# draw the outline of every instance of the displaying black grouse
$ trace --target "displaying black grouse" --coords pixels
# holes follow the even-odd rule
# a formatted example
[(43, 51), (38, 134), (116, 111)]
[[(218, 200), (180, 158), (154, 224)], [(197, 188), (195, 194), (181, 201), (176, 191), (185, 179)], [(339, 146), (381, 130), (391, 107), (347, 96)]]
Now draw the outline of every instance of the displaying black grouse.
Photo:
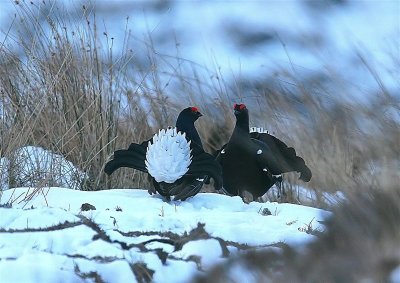
[(204, 152), (200, 137), (194, 125), (195, 121), (202, 115), (196, 107), (188, 107), (179, 114), (176, 124), (176, 128), (170, 128), (161, 130), (151, 139), (140, 144), (132, 143), (127, 150), (118, 150), (114, 152), (113, 159), (106, 163), (104, 170), (106, 174), (110, 175), (119, 168), (124, 167), (133, 168), (149, 174), (155, 188), (149, 190), (150, 195), (157, 192), (168, 200), (172, 197), (176, 200), (184, 200), (197, 194), (201, 189), (204, 183), (208, 183), (210, 177), (214, 179), (214, 187), (219, 190), (222, 186), (222, 171), (221, 167), (211, 154)]
[(287, 172), (296, 171), (300, 173), (300, 179), (306, 182), (310, 181), (312, 174), (302, 158), (296, 155), (296, 151), (277, 138), (267, 133), (249, 132), (249, 117), (248, 110), (244, 104), (234, 104), (234, 113), (236, 117), (236, 124), (229, 142), (221, 148), (216, 158), (222, 166), (223, 178), (223, 187), (225, 191), (231, 195), (239, 195), (244, 199), (246, 191), (252, 195), (253, 200), (263, 195), (277, 182), (281, 181), (281, 174)]

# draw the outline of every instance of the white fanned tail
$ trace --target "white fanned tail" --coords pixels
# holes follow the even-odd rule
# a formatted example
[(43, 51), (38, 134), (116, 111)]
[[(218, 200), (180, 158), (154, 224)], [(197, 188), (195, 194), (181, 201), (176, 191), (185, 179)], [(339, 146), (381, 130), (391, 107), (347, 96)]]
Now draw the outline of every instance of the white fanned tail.
[(150, 141), (147, 148), (145, 164), (149, 174), (158, 182), (173, 183), (184, 175), (189, 170), (189, 166), (191, 163), (191, 156), (190, 141), (188, 142), (185, 137), (185, 133), (178, 132), (176, 128), (170, 128), (166, 130), (162, 128), (159, 133), (154, 135), (152, 141)]
[(254, 132), (261, 133), (269, 133), (269, 131), (261, 127), (250, 127), (250, 133)]

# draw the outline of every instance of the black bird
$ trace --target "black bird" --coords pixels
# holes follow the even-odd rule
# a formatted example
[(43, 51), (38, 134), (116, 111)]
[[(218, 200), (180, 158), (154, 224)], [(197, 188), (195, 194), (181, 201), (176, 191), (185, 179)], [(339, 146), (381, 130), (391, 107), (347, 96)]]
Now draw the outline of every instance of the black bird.
[(246, 192), (250, 193), (254, 200), (263, 195), (276, 183), (282, 180), (280, 175), (287, 172), (296, 171), (300, 173), (300, 179), (306, 182), (310, 181), (312, 174), (302, 158), (296, 155), (296, 151), (277, 138), (267, 133), (249, 132), (249, 117), (248, 110), (244, 104), (234, 104), (234, 113), (236, 117), (236, 125), (228, 143), (220, 149), (216, 159), (221, 163), (223, 175), (223, 187), (226, 192), (231, 195), (239, 195), (245, 199)]
[(140, 144), (132, 143), (127, 150), (118, 150), (114, 152), (113, 159), (106, 163), (104, 170), (106, 174), (110, 175), (119, 168), (124, 167), (133, 168), (149, 174), (149, 176), (155, 188), (150, 189), (148, 193), (152, 194), (157, 192), (168, 200), (172, 197), (176, 200), (184, 200), (197, 194), (201, 189), (204, 183), (208, 183), (210, 178), (214, 178), (214, 187), (219, 190), (222, 186), (222, 171), (221, 167), (214, 157), (204, 151), (202, 145), (200, 137), (194, 125), (195, 121), (202, 115), (196, 107), (188, 107), (179, 114), (176, 124), (176, 128), (170, 128), (161, 130), (150, 139)]

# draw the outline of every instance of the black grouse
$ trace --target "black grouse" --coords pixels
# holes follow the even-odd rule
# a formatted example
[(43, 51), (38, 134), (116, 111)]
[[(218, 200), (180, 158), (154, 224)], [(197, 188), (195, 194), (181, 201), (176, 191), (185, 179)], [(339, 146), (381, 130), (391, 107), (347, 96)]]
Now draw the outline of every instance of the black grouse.
[(296, 151), (277, 138), (267, 133), (249, 132), (249, 117), (248, 110), (244, 104), (234, 104), (234, 113), (236, 117), (236, 125), (228, 143), (220, 149), (216, 159), (222, 164), (223, 180), (223, 187), (226, 192), (231, 195), (238, 195), (245, 199), (247, 192), (251, 194), (254, 200), (263, 195), (276, 183), (282, 180), (280, 175), (287, 172), (296, 171), (300, 173), (300, 179), (306, 182), (310, 181), (312, 174), (302, 158), (296, 155)]
[(197, 194), (201, 189), (204, 183), (208, 183), (210, 178), (214, 178), (214, 187), (219, 190), (222, 186), (222, 171), (221, 167), (214, 157), (204, 151), (202, 145), (200, 137), (194, 125), (195, 121), (202, 115), (196, 107), (188, 107), (179, 114), (176, 124), (176, 128), (170, 128), (161, 130), (149, 140), (145, 141), (140, 144), (132, 143), (127, 150), (118, 150), (114, 152), (113, 159), (106, 163), (104, 170), (106, 174), (110, 175), (119, 168), (124, 167), (133, 168), (149, 174), (149, 176), (155, 188), (150, 189), (148, 193), (152, 194), (157, 192), (168, 200), (170, 200), (172, 196), (174, 200), (184, 200)]

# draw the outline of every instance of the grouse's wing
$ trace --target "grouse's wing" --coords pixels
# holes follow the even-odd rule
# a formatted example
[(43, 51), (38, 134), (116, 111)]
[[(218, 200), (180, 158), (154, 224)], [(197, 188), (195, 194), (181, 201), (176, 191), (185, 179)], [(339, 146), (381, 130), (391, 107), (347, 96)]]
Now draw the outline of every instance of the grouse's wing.
[(284, 142), (272, 135), (268, 133), (251, 132), (250, 134), (250, 138), (258, 140), (264, 143), (271, 148), (276, 148), (276, 150), (283, 151), (285, 151), (288, 147)]
[(296, 151), (292, 147), (288, 147), (284, 142), (273, 136), (267, 133), (262, 133), (254, 132), (249, 134), (252, 140), (262, 151), (262, 153), (257, 155), (257, 159), (259, 164), (262, 169), (266, 168), (268, 170), (274, 175), (278, 175), (287, 172), (296, 171), (300, 173), (300, 179), (306, 182), (310, 181), (312, 174), (310, 169), (306, 165), (303, 159), (296, 155)]
[(227, 144), (224, 144), (220, 149), (213, 152), (213, 156), (215, 157), (216, 161), (220, 163), (221, 161), (221, 152), (226, 148)]
[(211, 177), (214, 179), (214, 187), (218, 190), (222, 188), (222, 169), (220, 164), (216, 160), (214, 156), (205, 152), (200, 147), (195, 144), (191, 143), (192, 155), (192, 161), (189, 167), (189, 171), (184, 175), (189, 175), (194, 176), (197, 178), (206, 179), (203, 181), (207, 182), (207, 179)]
[(136, 169), (141, 171), (147, 173), (147, 170), (145, 164), (147, 146), (149, 141), (146, 141), (140, 144), (132, 143), (127, 150), (118, 150), (114, 152), (113, 159), (107, 162), (105, 166), (104, 170), (106, 174), (111, 175), (113, 172), (122, 167), (126, 167)]

